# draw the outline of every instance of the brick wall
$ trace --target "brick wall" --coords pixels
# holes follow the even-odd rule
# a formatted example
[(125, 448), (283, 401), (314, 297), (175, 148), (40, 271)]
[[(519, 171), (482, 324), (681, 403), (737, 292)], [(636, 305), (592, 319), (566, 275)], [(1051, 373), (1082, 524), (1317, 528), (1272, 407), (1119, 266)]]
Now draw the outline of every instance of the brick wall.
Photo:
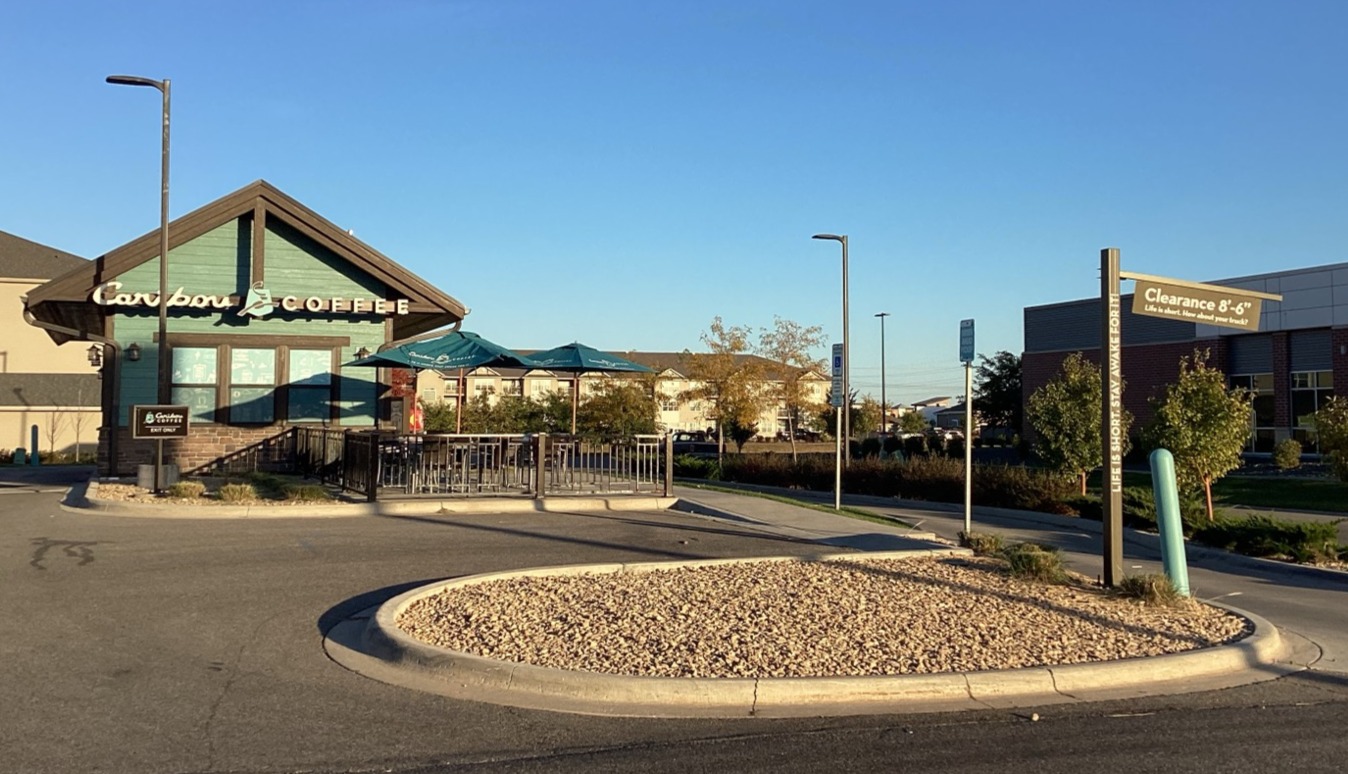
[[(192, 427), (188, 438), (164, 441), (164, 458), (166, 463), (177, 464), (183, 474), (202, 473), (223, 470), (240, 471), (256, 469), (267, 470), (279, 469), (288, 460), (292, 442), (289, 427), (240, 427), (199, 425)], [(118, 429), (117, 465), (110, 475), (134, 475), (139, 464), (153, 464), (156, 441), (132, 439), (130, 427)], [(99, 470), (109, 475), (109, 435), (112, 428), (100, 428), (98, 460)]]
[[(1290, 389), (1291, 389), (1289, 335), (1284, 330), (1272, 334), (1271, 348), (1273, 365), (1275, 425), (1279, 429), (1291, 427), (1291, 420)], [(1281, 429), (1278, 433), (1279, 441), (1287, 435)]]

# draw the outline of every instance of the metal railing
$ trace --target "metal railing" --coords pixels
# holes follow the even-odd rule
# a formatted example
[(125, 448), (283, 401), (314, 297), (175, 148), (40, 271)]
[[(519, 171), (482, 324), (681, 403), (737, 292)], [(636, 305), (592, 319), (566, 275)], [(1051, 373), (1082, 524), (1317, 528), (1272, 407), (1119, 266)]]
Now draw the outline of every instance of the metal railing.
[(665, 493), (665, 470), (668, 464), (666, 457), (666, 437), (657, 435), (637, 435), (628, 440), (605, 444), (589, 444), (574, 436), (551, 436), (547, 438), (548, 459), (544, 492), (548, 494), (559, 493)]
[(387, 437), (380, 441), (379, 487), (386, 491), (395, 491), (405, 494), (473, 495), (478, 494), (530, 494), (534, 487), (532, 458), (534, 446), (530, 437), (522, 435), (468, 435), (429, 434)]
[(505, 495), (541, 497), (554, 494), (644, 493), (669, 495), (672, 484), (671, 442), (668, 436), (640, 435), (615, 443), (594, 444), (570, 435), (480, 434), (431, 434), (397, 435), (372, 431), (296, 428), (294, 452), (295, 471), (364, 495), (370, 500), (388, 496), (448, 496), (463, 497)]

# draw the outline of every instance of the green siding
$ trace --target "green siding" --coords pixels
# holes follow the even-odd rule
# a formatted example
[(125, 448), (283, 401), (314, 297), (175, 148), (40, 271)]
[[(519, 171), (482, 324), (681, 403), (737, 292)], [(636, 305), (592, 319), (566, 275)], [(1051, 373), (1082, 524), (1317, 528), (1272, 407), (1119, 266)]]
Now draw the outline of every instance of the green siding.
[[(383, 298), (385, 286), (284, 224), (269, 224), (265, 244), (265, 284), (276, 300), (287, 295), (307, 296)], [(374, 352), (384, 341), (383, 317), (323, 316), (277, 311), (263, 320), (239, 316), (235, 309), (217, 310), (173, 308), (169, 310), (168, 328), (171, 333), (212, 333), (238, 335), (331, 336), (350, 337), (350, 343), (341, 353), (342, 363), (357, 359), (355, 352), (363, 346)], [(246, 295), (251, 269), (251, 216), (245, 216), (169, 251), (169, 293), (181, 286), (188, 294)], [(130, 405), (156, 402), (157, 346), (153, 338), (158, 329), (157, 309), (117, 308), (113, 337), (124, 347), (134, 342), (141, 346), (140, 362), (123, 361), (121, 422), (127, 423)], [(366, 426), (374, 424), (377, 370), (354, 368), (340, 370), (340, 421), (345, 425)], [(158, 261), (157, 257), (115, 278), (124, 283), (123, 292), (154, 292), (158, 286)]]

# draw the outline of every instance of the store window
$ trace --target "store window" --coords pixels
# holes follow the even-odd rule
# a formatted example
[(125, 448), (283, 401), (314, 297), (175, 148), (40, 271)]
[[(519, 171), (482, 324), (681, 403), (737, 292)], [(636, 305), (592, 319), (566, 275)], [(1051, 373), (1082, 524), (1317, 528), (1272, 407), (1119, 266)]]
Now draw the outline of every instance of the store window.
[(1244, 388), (1252, 393), (1253, 398), (1252, 402), (1251, 435), (1245, 451), (1264, 453), (1273, 453), (1276, 437), (1274, 379), (1271, 373), (1234, 375), (1229, 378), (1232, 387)]
[(267, 424), (275, 421), (276, 353), (275, 348), (246, 348), (238, 347), (230, 350), (229, 393), (229, 419), (231, 424)]
[(523, 393), (523, 379), (507, 379), (502, 381), (502, 395), (507, 396), (521, 396)]
[(171, 354), (172, 374), (171, 400), (175, 404), (189, 406), (193, 422), (214, 422), (216, 415), (218, 380), (218, 356), (216, 347), (174, 347)]
[(1310, 428), (1312, 417), (1334, 395), (1332, 370), (1295, 372), (1291, 374), (1291, 398), (1293, 437), (1302, 443), (1303, 449), (1310, 451), (1318, 451), (1318, 445)]
[(288, 349), (288, 401), (287, 416), (290, 422), (327, 422), (331, 416), (332, 378), (332, 350), (298, 349)]

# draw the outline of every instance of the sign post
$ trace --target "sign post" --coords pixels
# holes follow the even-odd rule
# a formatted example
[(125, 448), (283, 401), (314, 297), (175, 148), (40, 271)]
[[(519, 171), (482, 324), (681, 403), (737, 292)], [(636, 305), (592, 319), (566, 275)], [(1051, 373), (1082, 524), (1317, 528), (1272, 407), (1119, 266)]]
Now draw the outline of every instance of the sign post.
[(835, 510), (840, 510), (841, 504), (842, 472), (842, 407), (844, 403), (844, 384), (845, 352), (843, 344), (833, 344), (832, 348), (831, 361), (832, 367), (831, 404), (835, 411), (835, 495), (834, 500)]
[(972, 374), (972, 363), (975, 357), (975, 322), (972, 318), (960, 321), (960, 360), (964, 363), (965, 379), (964, 460), (964, 533), (966, 537), (971, 533), (972, 495), (972, 467), (973, 413)]
[(190, 408), (186, 405), (132, 405), (132, 437), (138, 439), (151, 439), (156, 441), (156, 452), (154, 478), (154, 490), (157, 494), (163, 491), (163, 441), (167, 438), (185, 438), (189, 436), (190, 416)]
[(1260, 299), (1280, 301), (1281, 295), (1120, 271), (1120, 251), (1116, 248), (1101, 249), (1101, 303), (1102, 313), (1101, 364), (1102, 386), (1102, 427), (1103, 583), (1110, 587), (1117, 587), (1123, 579), (1122, 534), (1122, 463), (1124, 440), (1121, 430), (1123, 380), (1121, 369), (1121, 315), (1120, 283), (1123, 278), (1136, 281), (1132, 310), (1134, 314), (1255, 331), (1259, 329)]

